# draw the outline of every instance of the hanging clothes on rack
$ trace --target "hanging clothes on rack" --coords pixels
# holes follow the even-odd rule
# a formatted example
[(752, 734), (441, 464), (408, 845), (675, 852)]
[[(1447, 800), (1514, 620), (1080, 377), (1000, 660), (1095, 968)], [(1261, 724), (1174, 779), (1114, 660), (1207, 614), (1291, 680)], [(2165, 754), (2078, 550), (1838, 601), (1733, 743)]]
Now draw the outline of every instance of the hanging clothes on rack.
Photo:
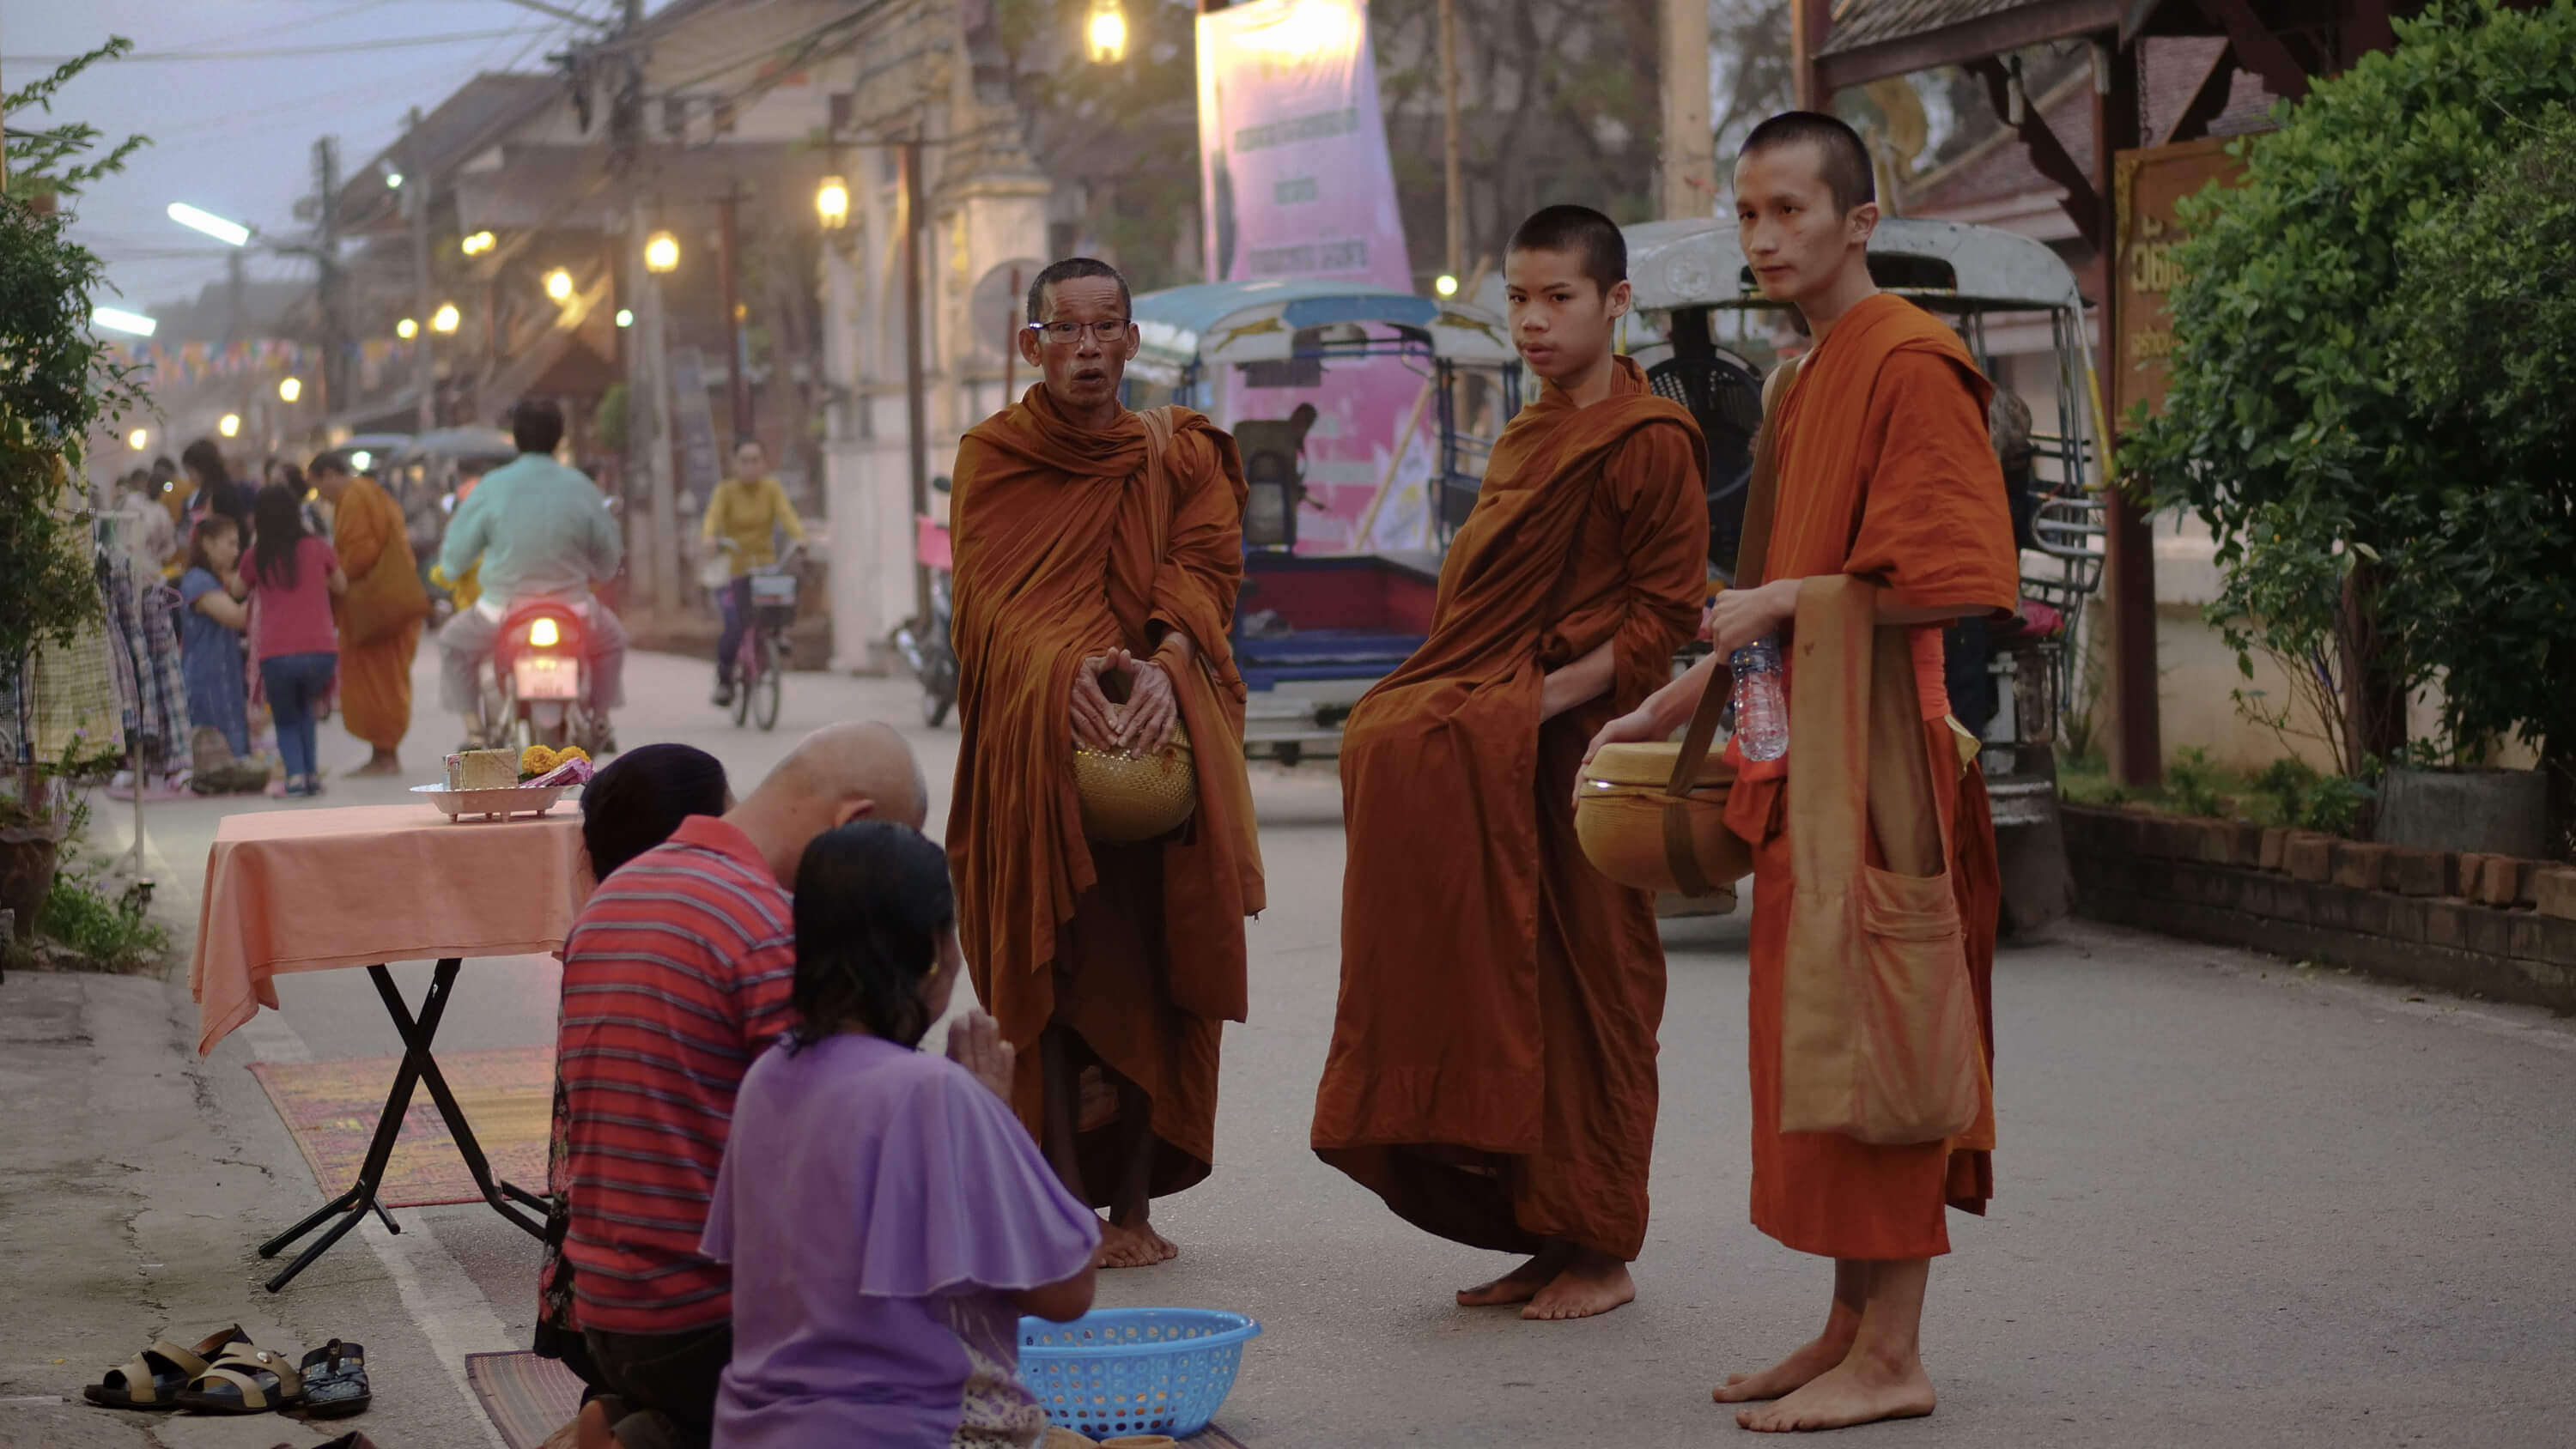
[(181, 769), (187, 758), (190, 724), (169, 587), (156, 575), (139, 575), (129, 550), (116, 546), (114, 522), (124, 521), (120, 514), (102, 518), (98, 571), (110, 629), (127, 734), (134, 747), (136, 769), (150, 779)]

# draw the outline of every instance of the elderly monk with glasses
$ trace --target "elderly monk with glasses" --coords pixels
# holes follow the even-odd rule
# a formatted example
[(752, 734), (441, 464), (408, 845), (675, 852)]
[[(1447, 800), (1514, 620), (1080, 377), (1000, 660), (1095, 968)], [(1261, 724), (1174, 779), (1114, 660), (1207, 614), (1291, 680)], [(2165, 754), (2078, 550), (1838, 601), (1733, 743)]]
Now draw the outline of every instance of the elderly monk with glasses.
[[(1149, 1222), (1150, 1200), (1199, 1183), (1211, 1168), (1221, 1023), (1246, 1016), (1245, 917), (1263, 908), (1264, 886), (1242, 745), (1245, 691), (1227, 640), (1241, 576), (1242, 468), (1231, 437), (1179, 406), (1132, 412), (1119, 398), (1124, 369), (1139, 347), (1126, 281), (1105, 262), (1074, 257), (1042, 269), (1029, 291), (1020, 353), (1041, 375), (1021, 400), (966, 433), (956, 460), (952, 519), (961, 742), (948, 839), (959, 890), (960, 931), (978, 995), (1018, 1052), (1012, 1104), (1070, 1190), (1106, 1212), (1100, 1266), (1150, 1267), (1179, 1253)], [(1160, 751), (1184, 727), (1193, 746), (1198, 804), (1188, 824), (1158, 841), (1117, 844), (1086, 838), (1073, 779), (1074, 749)]]

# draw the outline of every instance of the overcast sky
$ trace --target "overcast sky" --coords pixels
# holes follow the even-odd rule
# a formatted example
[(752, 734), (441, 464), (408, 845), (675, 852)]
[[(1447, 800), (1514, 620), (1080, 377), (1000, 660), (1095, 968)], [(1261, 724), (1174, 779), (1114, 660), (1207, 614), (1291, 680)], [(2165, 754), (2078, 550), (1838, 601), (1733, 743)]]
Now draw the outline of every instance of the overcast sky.
[[(79, 237), (109, 263), (111, 279), (137, 310), (194, 293), (225, 274), (225, 247), (167, 220), (166, 205), (180, 200), (274, 233), (294, 234), (293, 205), (310, 191), (312, 144), (324, 133), (340, 137), (344, 169), (359, 166), (397, 136), (407, 107), (430, 108), (479, 70), (541, 70), (575, 27), (509, 0), (0, 0), (0, 83), (12, 89), (51, 70), (55, 61), (121, 35), (133, 39), (138, 54), (205, 58), (128, 60), (93, 67), (58, 96), (52, 121), (86, 121), (113, 138), (140, 133), (152, 139), (122, 174), (97, 183), (76, 203)], [(252, 255), (252, 277), (294, 277), (299, 263)], [(618, 0), (543, 0), (550, 8), (614, 15)], [(42, 126), (45, 116), (12, 114), (11, 129)], [(387, 44), (422, 37), (461, 37), (428, 44)]]

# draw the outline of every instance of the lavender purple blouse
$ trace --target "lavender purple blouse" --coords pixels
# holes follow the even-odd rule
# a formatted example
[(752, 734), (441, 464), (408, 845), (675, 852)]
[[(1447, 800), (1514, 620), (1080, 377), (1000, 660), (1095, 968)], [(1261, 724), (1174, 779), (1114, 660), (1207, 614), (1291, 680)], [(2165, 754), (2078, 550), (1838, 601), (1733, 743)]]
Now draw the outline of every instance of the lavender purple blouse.
[(842, 1442), (896, 1449), (946, 1449), (954, 1443), (1031, 1444), (1043, 1437), (1045, 1417), (1017, 1381), (1017, 1311), (1006, 1295), (1070, 1279), (1091, 1260), (1100, 1238), (1096, 1216), (1068, 1194), (1008, 1107), (954, 1062), (879, 1038), (842, 1033), (792, 1052), (783, 1044), (760, 1057), (743, 1080), (703, 1239), (706, 1255), (733, 1264), (733, 1357), (721, 1380), (714, 1439), (717, 1449), (791, 1449)]

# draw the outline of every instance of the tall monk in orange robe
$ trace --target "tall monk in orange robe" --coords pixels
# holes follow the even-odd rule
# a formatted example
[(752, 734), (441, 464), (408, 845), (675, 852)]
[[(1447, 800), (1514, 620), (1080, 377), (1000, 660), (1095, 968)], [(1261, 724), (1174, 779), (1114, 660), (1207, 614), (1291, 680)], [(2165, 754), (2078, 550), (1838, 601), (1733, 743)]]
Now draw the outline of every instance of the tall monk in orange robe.
[[(1936, 1399), (1917, 1346), (1931, 1258), (1948, 1251), (1943, 1203), (1981, 1213), (1993, 1186), (1991, 962), (2000, 891), (1982, 780), (1968, 760), (1974, 744), (1948, 720), (1939, 629), (1950, 619), (2006, 614), (2017, 602), (2017, 573), (2006, 498), (1985, 422), (1991, 390), (1954, 332), (1906, 300), (1876, 291), (1864, 255), (1877, 218), (1867, 151), (1851, 129), (1830, 116), (1796, 111), (1766, 121), (1748, 137), (1734, 173), (1742, 251), (1768, 297), (1797, 306), (1816, 342), (1770, 405), (1778, 484), (1760, 586), (1721, 593), (1709, 619), (1715, 655), (1601, 734), (1598, 743), (1665, 738), (1685, 721), (1718, 660), (1797, 619), (1801, 581), (1840, 575), (1870, 583), (1878, 625), (1908, 627), (1923, 749), (1943, 846), (1929, 852), (1950, 874), (1978, 1030), (1975, 1120), (1958, 1136), (1908, 1145), (1873, 1145), (1836, 1132), (1781, 1131), (1784, 1059), (1784, 997), (1852, 963), (1792, 957), (1791, 921), (1809, 883), (1793, 879), (1793, 845), (1801, 831), (1833, 828), (1786, 790), (1789, 760), (1743, 764), (1727, 820), (1755, 848), (1748, 1029), (1755, 1225), (1789, 1247), (1835, 1260), (1834, 1295), (1823, 1332), (1770, 1369), (1731, 1378), (1713, 1394), (1721, 1402), (1779, 1401), (1738, 1412), (1740, 1425), (1764, 1431), (1818, 1429), (1931, 1413)], [(1795, 667), (1787, 683), (1794, 756), (1802, 731)], [(1865, 863), (1889, 868), (1875, 840)], [(1867, 732), (1862, 719), (1828, 724)]]
[(1685, 408), (1653, 395), (1636, 363), (1612, 353), (1615, 323), (1630, 307), (1624, 240), (1612, 222), (1584, 207), (1548, 207), (1523, 224), (1506, 255), (1513, 340), (1545, 388), (1499, 437), (1475, 506), (1450, 547), (1426, 644), (1359, 703), (1346, 724), (1342, 760), (1347, 842), (1341, 993), (1312, 1133), (1314, 1150), (1420, 1228), (1470, 1246), (1532, 1255), (1523, 1267), (1457, 1296), (1463, 1306), (1519, 1304), (1529, 1320), (1590, 1317), (1634, 1298), (1628, 1267), (1645, 1238), (1665, 966), (1649, 893), (1618, 887), (1585, 863), (1571, 817), (1575, 773), (1592, 732), (1670, 679), (1673, 652), (1694, 633), (1706, 587), (1707, 517), (1700, 434)]
[(313, 459), (306, 479), (332, 508), (332, 543), (351, 587), (334, 601), (340, 643), (339, 692), (343, 716), (349, 732), (372, 745), (372, 759), (350, 773), (363, 776), (400, 775), (398, 747), (408, 731), (412, 713), (412, 665), (430, 606), (401, 508), (375, 481), (354, 475), (347, 456), (333, 451)]
[[(1018, 1051), (1014, 1106), (1071, 1191), (1108, 1213), (1100, 1262), (1113, 1268), (1159, 1264), (1179, 1251), (1150, 1224), (1150, 1198), (1185, 1190), (1211, 1171), (1221, 1023), (1246, 1017), (1245, 919), (1265, 903), (1242, 735), (1246, 692), (1227, 639), (1242, 572), (1240, 516), (1247, 490), (1233, 440), (1187, 408), (1131, 412), (1118, 401), (1124, 367), (1139, 345), (1125, 280), (1104, 262), (1078, 257), (1044, 268), (1031, 289), (1020, 349), (1042, 378), (1019, 402), (969, 431), (957, 453), (952, 510), (954, 619), (961, 745), (948, 838), (959, 889), (961, 937), (979, 996)], [(1074, 781), (1074, 749), (1159, 751), (1183, 725), (1194, 756), (1198, 804), (1189, 823), (1161, 841), (1119, 845), (1085, 838)]]

